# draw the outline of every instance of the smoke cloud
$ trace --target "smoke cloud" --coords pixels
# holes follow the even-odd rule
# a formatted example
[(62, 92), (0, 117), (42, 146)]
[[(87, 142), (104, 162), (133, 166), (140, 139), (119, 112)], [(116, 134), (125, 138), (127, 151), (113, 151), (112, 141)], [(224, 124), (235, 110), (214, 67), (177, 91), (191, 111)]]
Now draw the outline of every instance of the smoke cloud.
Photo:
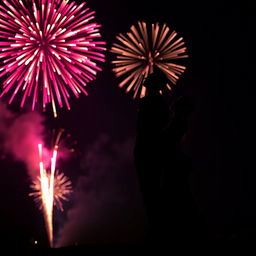
[(4, 103), (0, 102), (0, 149), (2, 153), (11, 155), (16, 161), (20, 161), (26, 164), (26, 166), (29, 172), (30, 176), (34, 178), (37, 173), (38, 175), (38, 150), (37, 145), (43, 141), (42, 136), (44, 132), (43, 117), (39, 113), (35, 112), (30, 112), (20, 115), (16, 115), (10, 111)]
[(146, 226), (144, 209), (138, 188), (135, 171), (133, 167), (133, 142), (130, 138), (122, 142), (114, 142), (109, 136), (103, 135), (87, 150), (81, 165), (84, 175), (79, 178), (75, 190), (73, 207), (67, 212), (67, 220), (60, 232), (57, 247), (75, 245), (125, 243), (135, 243), (141, 240), (144, 234), (145, 224)]

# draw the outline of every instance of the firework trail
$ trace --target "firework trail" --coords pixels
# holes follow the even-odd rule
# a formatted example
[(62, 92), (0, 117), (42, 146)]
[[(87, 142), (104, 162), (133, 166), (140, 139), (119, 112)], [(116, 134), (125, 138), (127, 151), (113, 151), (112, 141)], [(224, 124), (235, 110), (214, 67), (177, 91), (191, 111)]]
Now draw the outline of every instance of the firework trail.
[(45, 164), (43, 160), (44, 156), (43, 148), (42, 144), (38, 144), (39, 158), (39, 167), (40, 175), (32, 183), (31, 188), (35, 191), (29, 194), (34, 197), (36, 202), (39, 203), (40, 209), (43, 210), (49, 242), (51, 247), (53, 247), (53, 209), (55, 204), (59, 210), (63, 211), (62, 200), (67, 201), (69, 196), (72, 192), (71, 182), (63, 173), (59, 173), (56, 169), (56, 164), (58, 152), (58, 146), (61, 135), (63, 131), (62, 129), (58, 135), (53, 150), (51, 158), (51, 165), (50, 172), (47, 172)]
[[(133, 97), (144, 97), (147, 89), (142, 85), (149, 74), (153, 73), (156, 67), (163, 71), (171, 83), (176, 84), (179, 77), (184, 71), (186, 67), (173, 63), (178, 59), (187, 58), (185, 44), (182, 37), (176, 38), (177, 34), (175, 31), (171, 32), (168, 26), (165, 23), (162, 27), (157, 23), (152, 25), (150, 30), (145, 22), (138, 22), (138, 27), (132, 26), (129, 32), (125, 35), (121, 34), (117, 36), (119, 43), (114, 43), (111, 52), (116, 53), (116, 60), (112, 61), (115, 67), (113, 69), (117, 77), (124, 77), (123, 81), (118, 85), (121, 87), (127, 86), (126, 91), (127, 93), (133, 89), (134, 93)], [(171, 86), (167, 84), (167, 88), (171, 91)]]
[(102, 52), (106, 50), (99, 31), (100, 25), (93, 22), (95, 12), (85, 7), (85, 3), (78, 5), (74, 1), (60, 0), (3, 0), (0, 4), (0, 77), (5, 77), (1, 90), (0, 97), (9, 94), (9, 103), (12, 103), (16, 95), (22, 95), (21, 104), (22, 108), (29, 96), (31, 98), (32, 106), (32, 111), (39, 102), (45, 112), (47, 103), (51, 103), (54, 116), (57, 117), (57, 103), (61, 108), (65, 105), (70, 110), (69, 98), (71, 92), (78, 98), (81, 93), (88, 94), (84, 87), (89, 83), (96, 78), (97, 71), (101, 71), (101, 68), (97, 66), (97, 62), (104, 62), (105, 56)]

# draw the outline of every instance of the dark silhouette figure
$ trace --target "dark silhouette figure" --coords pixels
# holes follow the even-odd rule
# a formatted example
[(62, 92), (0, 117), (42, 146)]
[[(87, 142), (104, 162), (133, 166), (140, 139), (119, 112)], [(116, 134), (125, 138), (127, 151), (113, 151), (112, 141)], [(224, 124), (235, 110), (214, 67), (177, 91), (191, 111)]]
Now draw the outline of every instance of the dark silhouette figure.
[(182, 143), (186, 136), (188, 131), (188, 119), (193, 110), (193, 105), (191, 100), (186, 97), (181, 97), (171, 106), (171, 117), (169, 123), (161, 135), (162, 163), (162, 170), (161, 191), (160, 196), (161, 206), (159, 210), (159, 218), (162, 222), (159, 226), (160, 239), (165, 242), (171, 240), (192, 240), (196, 238), (199, 228), (198, 223), (198, 212), (189, 181), (190, 175), (193, 170), (193, 166), (190, 158), (183, 153), (182, 148)]
[(160, 146), (161, 142), (160, 138), (164, 128), (167, 124), (169, 119), (169, 105), (167, 105), (159, 91), (164, 87), (167, 81), (165, 75), (159, 70), (155, 70), (155, 72), (149, 76), (144, 85), (147, 89), (147, 93), (145, 97), (139, 100), (139, 105), (137, 127), (137, 133), (135, 149), (135, 164), (140, 188), (148, 218), (149, 224), (149, 228), (148, 237), (152, 237), (155, 231), (158, 207), (160, 186), (161, 170), (161, 153)]
[(165, 75), (160, 70), (156, 70), (154, 74), (150, 75), (144, 84), (147, 89), (147, 93), (145, 97), (140, 99), (139, 106), (137, 126), (137, 134), (134, 154), (135, 158), (135, 164), (140, 188), (143, 198), (148, 219), (149, 227), (147, 235), (147, 242), (160, 243), (164, 243), (173, 240), (185, 240), (194, 238), (196, 228), (197, 208), (190, 188), (189, 179), (189, 175), (193, 170), (193, 166), (190, 160), (182, 151), (182, 143), (188, 131), (188, 119), (193, 110), (193, 105), (190, 99), (186, 97), (181, 97), (175, 101), (170, 109), (159, 91), (162, 90), (167, 82)]

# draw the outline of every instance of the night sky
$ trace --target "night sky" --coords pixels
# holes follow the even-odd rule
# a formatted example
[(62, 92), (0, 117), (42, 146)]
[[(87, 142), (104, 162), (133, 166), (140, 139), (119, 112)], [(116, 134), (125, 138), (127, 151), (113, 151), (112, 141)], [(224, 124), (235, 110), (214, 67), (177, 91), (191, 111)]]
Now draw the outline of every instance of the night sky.
[[(183, 37), (188, 49), (189, 58), (185, 62), (187, 69), (172, 92), (165, 96), (168, 103), (182, 95), (191, 97), (195, 104), (195, 110), (190, 121), (190, 133), (184, 145), (184, 151), (194, 162), (193, 186), (196, 199), (203, 211), (207, 222), (207, 238), (212, 239), (256, 239), (256, 180), (253, 145), (254, 91), (255, 78), (252, 64), (254, 43), (252, 39), (255, 29), (255, 10), (252, 6), (223, 4), (222, 1), (200, 4), (193, 1), (146, 1), (88, 0), (87, 5), (96, 12), (97, 23), (102, 24), (102, 35), (109, 49), (117, 34), (127, 32), (131, 26), (138, 21), (166, 23)], [(66, 213), (57, 213), (56, 222), (58, 231), (66, 223), (70, 223), (67, 216), (73, 216), (81, 224), (80, 237), (70, 238), (70, 243), (74, 244), (76, 239), (82, 244), (90, 243), (119, 242), (118, 237), (122, 236), (121, 242), (132, 241), (135, 236), (143, 233), (143, 214), (133, 166), (132, 152), (136, 133), (137, 103), (118, 86), (118, 82), (111, 70), (112, 54), (107, 53), (107, 62), (102, 65), (103, 70), (88, 88), (89, 96), (81, 96), (78, 100), (72, 99), (71, 111), (61, 110), (57, 119), (53, 118), (50, 110), (43, 114), (46, 130), (65, 128), (78, 143), (79, 154), (68, 161), (59, 165), (80, 192), (76, 192), (70, 203), (66, 204)], [(5, 157), (0, 162), (0, 203), (1, 207), (0, 222), (1, 244), (7, 246), (15, 244), (21, 247), (31, 247), (34, 239), (40, 241), (41, 245), (48, 245), (42, 216), (32, 199), (28, 197), (30, 181), (25, 166), (9, 157)], [(79, 204), (86, 214), (81, 219), (74, 213), (80, 209)], [(14, 104), (10, 109), (16, 113), (26, 113)], [(121, 199), (117, 196), (118, 192), (122, 194)], [(127, 227), (127, 219), (132, 229)], [(67, 231), (73, 228), (66, 226)]]

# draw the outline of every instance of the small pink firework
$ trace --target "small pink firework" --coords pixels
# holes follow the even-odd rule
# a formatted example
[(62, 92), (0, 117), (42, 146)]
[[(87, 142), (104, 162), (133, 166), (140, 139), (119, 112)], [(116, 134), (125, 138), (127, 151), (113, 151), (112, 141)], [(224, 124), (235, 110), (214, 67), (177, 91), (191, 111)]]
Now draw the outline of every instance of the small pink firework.
[(105, 51), (105, 42), (101, 41), (101, 36), (99, 32), (100, 25), (92, 22), (95, 12), (85, 7), (85, 3), (78, 5), (74, 1), (60, 0), (2, 0), (0, 5), (0, 77), (4, 77), (4, 80), (0, 97), (6, 94), (10, 95), (9, 103), (11, 103), (17, 94), (22, 95), (21, 108), (29, 96), (31, 99), (33, 111), (36, 104), (41, 104), (44, 111), (48, 103), (51, 103), (55, 118), (57, 115), (56, 105), (70, 107), (69, 99), (71, 91), (78, 98), (80, 93), (87, 94), (85, 87), (88, 83), (96, 78), (97, 71), (101, 71), (96, 62), (105, 62), (105, 55), (101, 52)]
[[(134, 98), (138, 97), (145, 97), (146, 89), (143, 84), (148, 75), (154, 72), (154, 68), (157, 67), (164, 72), (170, 82), (174, 83), (175, 85), (180, 76), (184, 72), (185, 67), (181, 65), (175, 64), (175, 60), (189, 57), (185, 54), (186, 48), (184, 45), (183, 38), (176, 38), (177, 34), (175, 31), (171, 32), (168, 26), (165, 23), (162, 27), (157, 23), (152, 25), (150, 30), (145, 22), (138, 22), (138, 29), (134, 26), (131, 27), (131, 32), (127, 32), (127, 36), (120, 34), (117, 38), (120, 42), (120, 44), (115, 43), (110, 51), (116, 54), (116, 59), (112, 62), (115, 66), (113, 69), (117, 77), (125, 76), (123, 80), (119, 85), (121, 87), (127, 86), (126, 93), (133, 89), (134, 93)], [(167, 88), (171, 90), (170, 84), (166, 84)]]

